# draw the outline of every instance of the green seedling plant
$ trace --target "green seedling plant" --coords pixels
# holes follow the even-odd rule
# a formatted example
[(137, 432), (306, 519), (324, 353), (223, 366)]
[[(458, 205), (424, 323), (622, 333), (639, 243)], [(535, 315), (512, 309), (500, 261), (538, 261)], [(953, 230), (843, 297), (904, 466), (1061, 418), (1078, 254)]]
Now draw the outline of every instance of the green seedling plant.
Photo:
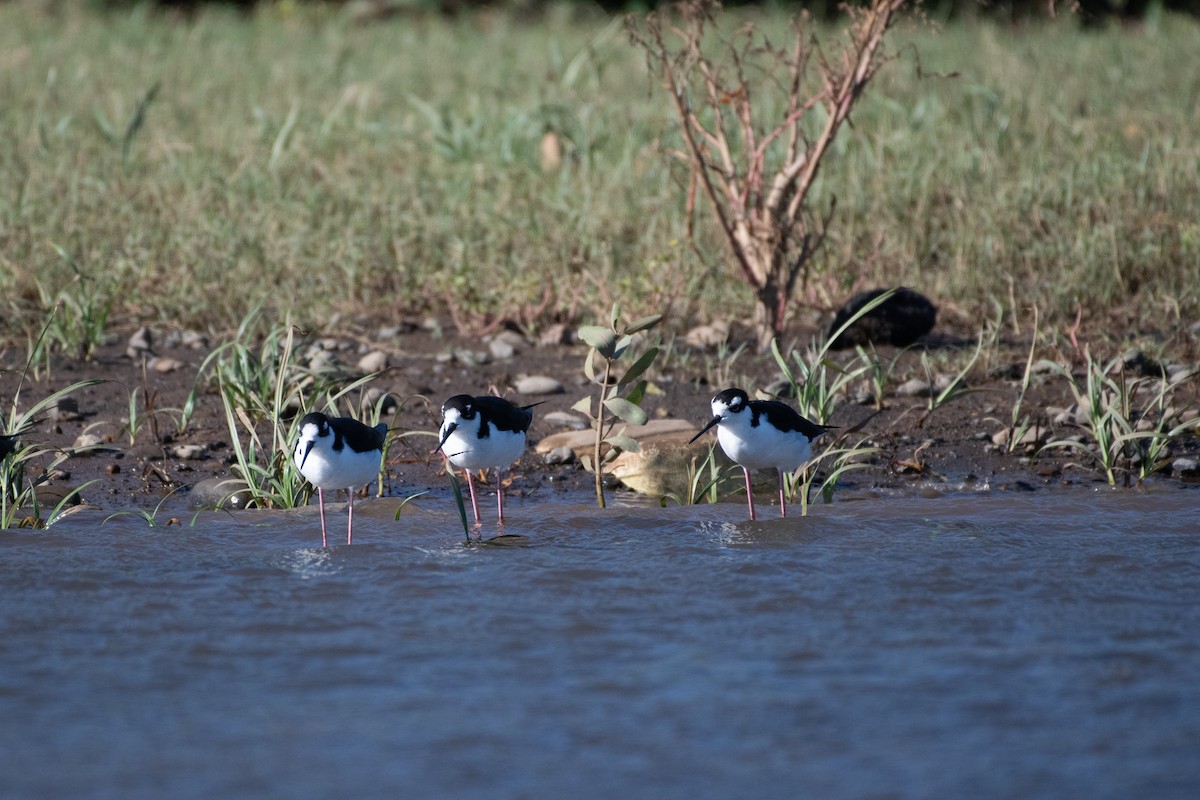
[(924, 424), (934, 412), (955, 400), (981, 390), (969, 388), (966, 383), (966, 378), (978, 360), (983, 350), (985, 340), (982, 334), (977, 339), (976, 349), (968, 361), (951, 379), (944, 388), (936, 391), (934, 372), (927, 352), (921, 353), (921, 364), (930, 388), (929, 400), (926, 411), (917, 422), (917, 427), (922, 428)]
[(671, 492), (661, 497), (661, 504), (665, 507), (668, 500), (682, 506), (704, 503), (713, 504), (719, 502), (721, 486), (741, 470), (735, 463), (722, 465), (717, 456), (718, 444), (710, 444), (704, 460), (697, 463), (699, 457), (693, 457), (688, 464), (686, 489), (683, 493)]
[(1086, 379), (1082, 388), (1067, 368), (1056, 364), (1056, 371), (1068, 380), (1078, 408), (1087, 410), (1083, 423), (1091, 440), (1082, 442), (1071, 439), (1050, 441), (1043, 449), (1059, 447), (1074, 450), (1089, 457), (1098, 467), (1110, 486), (1116, 486), (1121, 474), (1127, 487), (1134, 478), (1138, 486), (1168, 463), (1171, 445), (1179, 438), (1196, 432), (1200, 423), (1196, 420), (1180, 421), (1181, 412), (1173, 402), (1176, 385), (1156, 378), (1158, 388), (1148, 408), (1139, 412), (1136, 399), (1153, 381), (1148, 378), (1127, 379), (1122, 367), (1122, 359), (1115, 358), (1105, 363), (1093, 358), (1088, 347), (1084, 348)]
[[(801, 516), (807, 516), (814, 485), (825, 503), (832, 502), (834, 492), (838, 483), (844, 475), (852, 471), (868, 468), (870, 464), (868, 459), (878, 453), (878, 448), (864, 445), (865, 439), (853, 447), (838, 447), (835, 443), (801, 467), (791, 473), (784, 476), (785, 491), (791, 500), (798, 492), (800, 497)], [(829, 462), (829, 467), (819, 484), (815, 482), (820, 473), (818, 466), (825, 462)]]
[[(63, 464), (73, 455), (96, 448), (87, 447), (66, 451), (24, 443), (23, 437), (33, 430), (42, 415), (55, 405), (59, 400), (79, 390), (102, 383), (101, 379), (92, 379), (78, 382), (53, 393), (23, 412), (17, 411), (20, 387), (14, 395), (5, 430), (9, 431), (11, 450), (0, 462), (0, 528), (7, 528), (24, 518), (23, 514), (29, 512), (38, 527), (52, 523), (76, 495), (91, 482), (78, 486), (59, 501), (45, 521), (41, 516), (41, 506), (38, 496), (38, 488)], [(42, 461), (47, 457), (51, 458), (36, 477), (29, 476), (29, 467)]]
[[(182, 522), (176, 517), (169, 517), (164, 524), (159, 521), (159, 517), (166, 502), (177, 492), (184, 488), (182, 483), (162, 497), (152, 510), (141, 509), (116, 511), (105, 518), (101, 524), (105, 524), (118, 517), (133, 516), (141, 518), (149, 528), (168, 527), (175, 525), (182, 527)], [(196, 511), (192, 516), (188, 527), (194, 527), (201, 511)]]
[(865, 359), (860, 366), (850, 369), (841, 367), (829, 357), (830, 347), (850, 326), (890, 298), (894, 292), (888, 290), (865, 304), (827, 339), (821, 339), (810, 345), (806, 356), (793, 349), (792, 358), (796, 366), (793, 371), (780, 349), (777, 338), (770, 341), (770, 349), (784, 378), (788, 382), (801, 414), (820, 425), (828, 425), (838, 404), (838, 397), (844, 395), (852, 383), (871, 370), (871, 362)]
[(1118, 474), (1122, 469), (1122, 461), (1130, 462), (1132, 453), (1126, 449), (1141, 435), (1136, 430), (1132, 413), (1134, 395), (1144, 379), (1126, 382), (1119, 357), (1103, 363), (1091, 356), (1090, 348), (1085, 347), (1084, 357), (1086, 374), (1084, 387), (1080, 387), (1069, 369), (1055, 364), (1056, 371), (1066, 379), (1079, 408), (1086, 411), (1084, 426), (1091, 440), (1082, 442), (1069, 439), (1054, 440), (1046, 444), (1043, 449), (1064, 448), (1077, 451), (1089, 457), (1097, 464), (1110, 486), (1116, 487)]
[(1167, 381), (1162, 379), (1152, 404), (1142, 415), (1140, 428), (1145, 427), (1149, 430), (1139, 430), (1131, 439), (1131, 444), (1137, 447), (1139, 457), (1136, 462), (1136, 481), (1139, 486), (1155, 473), (1161, 470), (1171, 462), (1170, 453), (1172, 444), (1183, 435), (1194, 434), (1200, 429), (1200, 420), (1179, 421), (1183, 410), (1173, 405), (1174, 387)]
[(1018, 393), (1012, 409), (1007, 448), (1010, 453), (1014, 452), (1020, 442), (1033, 423), (1032, 418), (1023, 412), (1024, 401), (1031, 383), (1035, 351), (1038, 338), (1038, 310), (1035, 305), (1034, 310), (1033, 327), (1030, 346)]
[(661, 321), (662, 315), (650, 315), (626, 324), (621, 323), (618, 306), (613, 305), (609, 326), (591, 325), (580, 327), (578, 337), (591, 348), (584, 360), (584, 374), (597, 387), (595, 397), (584, 397), (571, 407), (587, 417), (595, 434), (592, 454), (581, 459), (584, 468), (594, 475), (597, 503), (600, 508), (606, 507), (603, 482), (605, 467), (623, 451), (637, 452), (640, 446), (627, 432), (627, 428), (614, 432), (617, 422), (638, 426), (647, 422), (647, 414), (641, 407), (648, 384), (642, 377), (658, 355), (660, 349), (652, 347), (643, 352), (619, 378), (614, 373), (614, 364), (631, 350), (635, 334), (651, 329)]
[[(297, 438), (301, 415), (295, 413), (293, 401), (304, 407), (303, 399), (294, 380), (296, 374), (290, 367), (295, 345), (294, 327), (286, 323), (270, 331), (263, 346), (270, 351), (257, 359), (257, 363), (271, 362), (269, 392), (261, 395), (247, 390), (243, 368), (256, 360), (246, 358), (246, 349), (242, 347), (231, 348), (232, 361), (218, 360), (216, 364), (217, 383), (231, 437), (234, 460), (232, 470), (246, 485), (252, 505), (267, 508), (293, 508), (307, 503), (311, 490), (299, 475), (291, 459), (291, 445)], [(367, 375), (349, 384), (327, 399), (327, 408), (337, 416), (336, 402), (376, 376)], [(260, 432), (260, 422), (269, 427), (269, 439)], [(262, 374), (255, 374), (254, 381), (261, 382)]]

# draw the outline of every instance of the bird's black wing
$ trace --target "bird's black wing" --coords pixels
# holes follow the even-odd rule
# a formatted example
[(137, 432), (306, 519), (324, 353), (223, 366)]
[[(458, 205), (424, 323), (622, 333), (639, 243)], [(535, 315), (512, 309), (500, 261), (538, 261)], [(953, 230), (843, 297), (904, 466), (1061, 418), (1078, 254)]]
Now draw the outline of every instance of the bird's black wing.
[(533, 419), (532, 406), (518, 408), (505, 399), (493, 396), (481, 396), (474, 398), (474, 406), (483, 412), (491, 423), (499, 430), (523, 433), (527, 431)]
[(796, 410), (784, 403), (777, 401), (752, 401), (751, 409), (755, 416), (751, 423), (756, 426), (758, 415), (764, 415), (769, 423), (774, 427), (785, 432), (795, 431), (800, 433), (811, 441), (826, 432), (827, 428), (810, 421), (799, 414)]

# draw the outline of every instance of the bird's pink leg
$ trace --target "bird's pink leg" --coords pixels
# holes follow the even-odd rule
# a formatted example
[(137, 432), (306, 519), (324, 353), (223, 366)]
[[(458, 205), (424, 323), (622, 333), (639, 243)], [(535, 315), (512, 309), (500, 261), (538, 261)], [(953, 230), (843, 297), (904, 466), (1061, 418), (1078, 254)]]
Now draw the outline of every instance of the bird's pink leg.
[(752, 484), (749, 470), (744, 467), (744, 471), (748, 503), (749, 513), (749, 518), (752, 522), (756, 520), (753, 498)]
[(481, 526), (481, 520), (477, 504), (476, 494), (471, 471), (472, 470), (464, 469), (468, 484), (470, 497), (476, 526)]
[(348, 491), (349, 498), (348, 521), (348, 530), (347, 543), (348, 545), (352, 543), (352, 532), (353, 514), (355, 490), (354, 488), (349, 488)]
[(786, 518), (785, 480), (785, 475), (783, 469), (778, 469), (779, 481), (779, 495), (781, 507), (781, 517)]
[(325, 510), (323, 498), (323, 490), (318, 487), (318, 493), (322, 532), (322, 547), (328, 547), (327, 538), (325, 514)]
[(503, 525), (503, 498), (504, 490), (501, 470), (497, 469), (497, 495), (498, 517), (498, 527)]

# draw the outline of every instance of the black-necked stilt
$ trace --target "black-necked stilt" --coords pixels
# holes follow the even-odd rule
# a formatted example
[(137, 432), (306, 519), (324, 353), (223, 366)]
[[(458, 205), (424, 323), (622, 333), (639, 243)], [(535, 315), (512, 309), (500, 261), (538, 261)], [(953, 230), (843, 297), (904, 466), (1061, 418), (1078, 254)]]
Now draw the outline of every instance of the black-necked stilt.
[(746, 392), (739, 388), (729, 388), (714, 396), (711, 401), (713, 417), (691, 441), (696, 441), (714, 425), (718, 426), (718, 441), (726, 454), (744, 470), (750, 519), (756, 519), (754, 507), (750, 470), (772, 467), (778, 469), (781, 515), (786, 517), (784, 475), (807, 462), (812, 456), (811, 442), (829, 429), (806, 419), (793, 409), (780, 401), (750, 400)]
[[(501, 398), (493, 396), (472, 396), (464, 394), (451, 397), (442, 406), (443, 421), (440, 430), (439, 449), (443, 452), (452, 465), (463, 469), (466, 474), (476, 527), (481, 523), (471, 471), (495, 466), (498, 473), (518, 459), (526, 447), (526, 433), (533, 419), (532, 405), (518, 407)], [(497, 473), (498, 524), (503, 525), (503, 487)]]
[(323, 490), (345, 488), (349, 496), (349, 508), (347, 544), (352, 543), (353, 502), (356, 491), (377, 477), (380, 469), (388, 426), (382, 422), (373, 428), (351, 418), (330, 418), (319, 412), (310, 412), (301, 419), (299, 437), (293, 455), (294, 462), (301, 475), (317, 488), (321, 515), (323, 546), (327, 546), (327, 539)]

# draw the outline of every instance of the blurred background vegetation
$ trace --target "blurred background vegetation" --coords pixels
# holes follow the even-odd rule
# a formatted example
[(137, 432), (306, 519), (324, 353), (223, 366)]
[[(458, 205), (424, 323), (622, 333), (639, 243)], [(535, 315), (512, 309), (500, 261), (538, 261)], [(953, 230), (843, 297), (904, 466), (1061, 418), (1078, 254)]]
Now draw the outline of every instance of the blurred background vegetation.
[[(443, 14), (441, 3), (262, 3), (248, 10), (215, 3), (184, 12), (113, 0), (0, 1), (0, 7), (0, 294), (0, 339), (21, 341), (37, 332), (56, 303), (82, 328), (167, 321), (229, 332), (255, 309), (315, 325), (423, 314), (449, 315), (467, 333), (505, 318), (532, 330), (596, 319), (617, 301), (631, 318), (665, 311), (667, 327), (750, 314), (750, 295), (728, 268), (726, 248), (699, 214), (696, 247), (688, 245), (685, 166), (674, 113), (615, 16), (589, 3), (513, 3)], [(1086, 29), (1068, 13), (1014, 24), (1012, 8), (943, 5), (895, 30), (888, 47), (898, 57), (883, 70), (820, 173), (817, 202), (839, 201), (802, 323), (812, 324), (859, 287), (906, 284), (939, 302), (944, 321), (970, 331), (996, 317), (1018, 324), (1038, 308), (1043, 325), (1109, 331), (1183, 328), (1200, 318), (1200, 74), (1200, 23), (1155, 4), (1137, 24), (1106, 22)], [(766, 30), (782, 30), (792, 5), (729, 9), (731, 26), (750, 18)]]
[[(923, 4), (932, 17), (945, 20), (965, 17), (985, 16), (1010, 20), (1052, 16), (1058, 13), (1077, 12), (1082, 20), (1090, 22), (1106, 18), (1139, 19), (1152, 12), (1167, 10), (1200, 15), (1200, 0), (939, 0)], [(454, 14), (486, 7), (535, 12), (550, 6), (567, 3), (604, 9), (609, 12), (635, 12), (648, 10), (667, 4), (658, 0), (368, 0), (369, 4), (384, 9)], [(724, 4), (728, 7), (760, 7), (789, 12), (804, 9), (826, 18), (835, 18), (846, 3), (835, 0), (771, 0), (767, 3), (748, 0), (733, 0)], [(152, 0), (159, 6), (187, 9), (216, 4), (247, 8), (277, 0)], [(147, 0), (91, 0), (101, 7), (118, 7), (136, 5)], [(307, 2), (324, 2), (335, 5), (349, 5), (357, 0), (303, 0)]]

